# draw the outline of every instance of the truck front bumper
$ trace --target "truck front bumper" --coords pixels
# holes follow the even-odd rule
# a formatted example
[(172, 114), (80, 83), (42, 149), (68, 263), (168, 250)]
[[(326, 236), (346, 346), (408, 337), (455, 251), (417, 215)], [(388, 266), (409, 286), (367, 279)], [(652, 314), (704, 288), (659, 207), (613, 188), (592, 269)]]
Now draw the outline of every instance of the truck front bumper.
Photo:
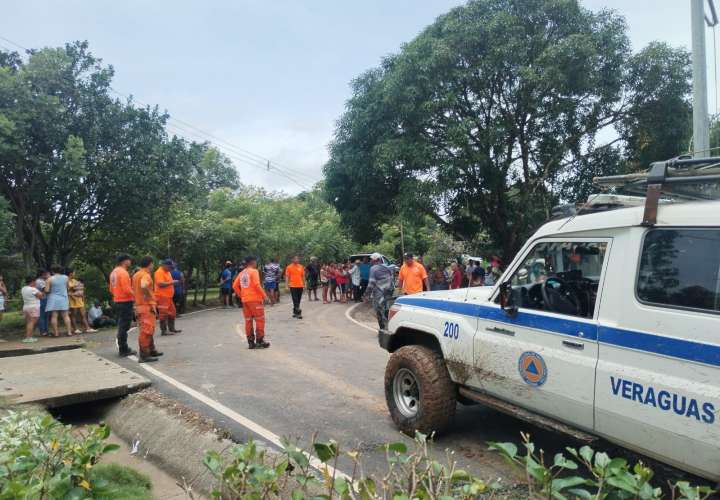
[(381, 348), (389, 352), (392, 338), (392, 333), (391, 335), (388, 331), (380, 330), (378, 332), (378, 342)]

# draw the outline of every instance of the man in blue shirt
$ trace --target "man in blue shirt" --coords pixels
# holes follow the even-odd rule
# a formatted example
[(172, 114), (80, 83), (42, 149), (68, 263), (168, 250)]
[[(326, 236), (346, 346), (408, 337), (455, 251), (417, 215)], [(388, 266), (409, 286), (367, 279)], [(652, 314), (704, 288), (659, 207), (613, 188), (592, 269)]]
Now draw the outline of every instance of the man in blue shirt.
[(232, 261), (226, 261), (220, 278), (220, 289), (223, 308), (229, 308), (232, 304)]
[(175, 263), (171, 272), (172, 279), (176, 281), (176, 284), (174, 286), (174, 290), (173, 301), (175, 305), (177, 313), (184, 312), (184, 307), (185, 287), (184, 274), (179, 268), (178, 264)]
[(361, 297), (364, 296), (366, 289), (367, 289), (370, 276), (371, 265), (368, 257), (365, 257), (359, 265), (360, 273), (360, 290), (359, 292)]

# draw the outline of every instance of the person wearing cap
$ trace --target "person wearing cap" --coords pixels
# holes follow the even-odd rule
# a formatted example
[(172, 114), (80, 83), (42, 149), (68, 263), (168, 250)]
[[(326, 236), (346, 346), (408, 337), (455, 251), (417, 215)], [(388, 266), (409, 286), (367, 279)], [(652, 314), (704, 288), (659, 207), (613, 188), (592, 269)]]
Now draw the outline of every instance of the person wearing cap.
[(176, 281), (174, 287), (173, 302), (176, 309), (176, 315), (178, 315), (182, 312), (184, 312), (185, 291), (185, 281), (184, 274), (176, 262), (171, 272), (172, 279)]
[(416, 262), (412, 253), (406, 253), (404, 262), (399, 271), (399, 285), (403, 292), (408, 295), (418, 293), (423, 291), (423, 287), (428, 290), (430, 290), (429, 282), (427, 273), (423, 265)]
[(135, 354), (135, 351), (128, 346), (128, 334), (133, 318), (134, 295), (128, 270), (131, 264), (131, 259), (129, 255), (122, 254), (117, 257), (117, 264), (111, 273), (109, 279), (109, 287), (113, 300), (113, 306), (118, 326), (116, 337), (116, 342), (119, 352), (119, 356), (123, 357)]
[(161, 336), (177, 334), (182, 331), (175, 328), (176, 309), (174, 301), (175, 285), (179, 282), (172, 277), (172, 271), (176, 264), (170, 258), (162, 261), (161, 266), (154, 272), (154, 293), (157, 303), (157, 307), (161, 331)]
[(233, 281), (232, 270), (232, 262), (228, 260), (225, 262), (223, 270), (220, 277), (220, 289), (223, 308), (229, 308), (232, 304), (232, 285)]
[(140, 269), (132, 276), (132, 286), (135, 302), (135, 311), (137, 318), (139, 329), (138, 344), (139, 342), (139, 362), (143, 363), (156, 361), (163, 353), (157, 351), (154, 342), (154, 335), (156, 318), (158, 314), (157, 305), (154, 290), (152, 273), (153, 269), (153, 259), (149, 256), (145, 256), (140, 261)]
[(371, 300), (378, 321), (379, 329), (384, 332), (387, 328), (389, 304), (394, 291), (394, 273), (392, 269), (382, 263), (382, 256), (378, 253), (373, 253), (370, 257), (372, 265), (370, 269), (368, 284), (365, 293), (365, 298)]
[(265, 340), (265, 322), (264, 303), (268, 298), (261, 284), (259, 273), (257, 269), (257, 259), (253, 256), (248, 256), (245, 260), (245, 268), (237, 277), (235, 282), (239, 288), (245, 322), (245, 328), (249, 349), (264, 348), (270, 347), (270, 343)]

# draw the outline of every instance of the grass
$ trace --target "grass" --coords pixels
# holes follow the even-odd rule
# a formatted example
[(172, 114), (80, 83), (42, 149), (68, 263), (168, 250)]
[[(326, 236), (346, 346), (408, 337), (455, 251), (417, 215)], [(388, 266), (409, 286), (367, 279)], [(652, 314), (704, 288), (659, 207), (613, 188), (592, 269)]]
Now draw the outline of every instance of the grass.
[(151, 492), (152, 485), (150, 479), (146, 476), (130, 468), (116, 464), (98, 464), (92, 470), (91, 479), (91, 483), (95, 483), (99, 481), (107, 482), (107, 486), (103, 495), (94, 496), (97, 500), (152, 500), (154, 497)]
[(25, 324), (25, 320), (22, 311), (15, 311), (5, 312), (0, 323), (0, 337), (5, 338), (9, 336), (21, 336), (24, 334)]

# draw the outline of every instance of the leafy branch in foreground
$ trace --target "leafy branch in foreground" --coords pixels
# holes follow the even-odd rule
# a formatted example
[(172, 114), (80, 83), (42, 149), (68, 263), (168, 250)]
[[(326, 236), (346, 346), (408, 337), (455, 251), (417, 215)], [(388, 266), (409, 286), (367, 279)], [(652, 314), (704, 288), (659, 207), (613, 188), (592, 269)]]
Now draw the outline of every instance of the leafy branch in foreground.
[[(614, 458), (585, 446), (578, 450), (567, 448), (570, 459), (558, 452), (550, 465), (546, 465), (543, 451), (536, 452), (528, 434), (522, 434), (526, 454), (518, 454), (518, 447), (511, 443), (492, 443), (490, 448), (500, 453), (513, 464), (525, 468), (527, 483), (523, 492), (503, 489), (499, 481), (487, 482), (459, 468), (448, 450), (442, 463), (432, 457), (428, 437), (418, 432), (411, 450), (403, 441), (383, 445), (387, 467), (384, 473), (373, 476), (365, 473), (361, 453), (356, 450), (342, 451), (336, 441), (312, 443), (316, 459), (294, 444), (286, 443), (283, 453), (270, 455), (251, 441), (233, 448), (227, 457), (215, 452), (207, 452), (204, 462), (217, 482), (212, 496), (225, 500), (290, 498), (294, 500), (311, 499), (353, 499), (432, 500), (494, 498), (569, 499), (662, 499), (662, 489), (652, 486), (653, 470), (639, 462), (631, 470), (625, 458)], [(671, 499), (704, 500), (716, 493), (707, 486), (691, 486), (687, 481), (669, 484)], [(349, 477), (337, 471), (340, 460), (346, 466), (351, 463), (352, 473)]]
[[(490, 449), (497, 451), (512, 464), (524, 468), (529, 498), (538, 499), (544, 498), (551, 499), (579, 498), (586, 499), (656, 499), (663, 498), (662, 489), (651, 484), (654, 472), (640, 461), (631, 468), (625, 458), (610, 458), (605, 452), (597, 452), (588, 446), (583, 446), (578, 450), (568, 447), (566, 449), (571, 458), (567, 458), (563, 453), (555, 453), (551, 465), (546, 465), (543, 449), (536, 453), (535, 446), (530, 440), (529, 434), (521, 433), (525, 454), (519, 454), (517, 446), (512, 443), (490, 443)], [(717, 492), (706, 486), (692, 486), (685, 481), (669, 484), (671, 499), (705, 500)], [(587, 473), (581, 474), (582, 468)]]
[[(111, 432), (107, 426), (90, 426), (82, 430), (59, 423), (49, 415), (26, 411), (20, 412), (9, 411), (0, 421), (0, 499), (111, 498), (129, 498), (127, 486), (131, 483), (137, 487), (133, 490), (136, 498), (151, 498), (149, 480), (131, 470), (119, 466), (97, 468), (98, 461), (104, 454), (119, 449), (118, 445), (105, 443)], [(124, 475), (123, 481), (112, 481), (120, 475)]]
[[(314, 442), (312, 446), (320, 464), (310, 463), (312, 459), (308, 453), (292, 443), (286, 443), (284, 453), (271, 458), (252, 441), (233, 448), (228, 456), (224, 457), (213, 451), (207, 452), (204, 462), (217, 481), (213, 494), (214, 498), (231, 499), (278, 498), (290, 496), (294, 500), (309, 498), (324, 499), (364, 499), (391, 498), (396, 500), (409, 499), (472, 499), (484, 494), (488, 498), (493, 498), (499, 489), (499, 484), (486, 482), (457, 467), (450, 452), (446, 452), (446, 460), (442, 463), (431, 456), (427, 436), (417, 433), (414, 442), (414, 449), (409, 449), (405, 443), (399, 442), (383, 445), (388, 469), (382, 477), (377, 478), (364, 474), (361, 452), (356, 450), (342, 451), (336, 441)], [(349, 460), (353, 468), (352, 476), (347, 476), (337, 471), (338, 462), (342, 459)]]

